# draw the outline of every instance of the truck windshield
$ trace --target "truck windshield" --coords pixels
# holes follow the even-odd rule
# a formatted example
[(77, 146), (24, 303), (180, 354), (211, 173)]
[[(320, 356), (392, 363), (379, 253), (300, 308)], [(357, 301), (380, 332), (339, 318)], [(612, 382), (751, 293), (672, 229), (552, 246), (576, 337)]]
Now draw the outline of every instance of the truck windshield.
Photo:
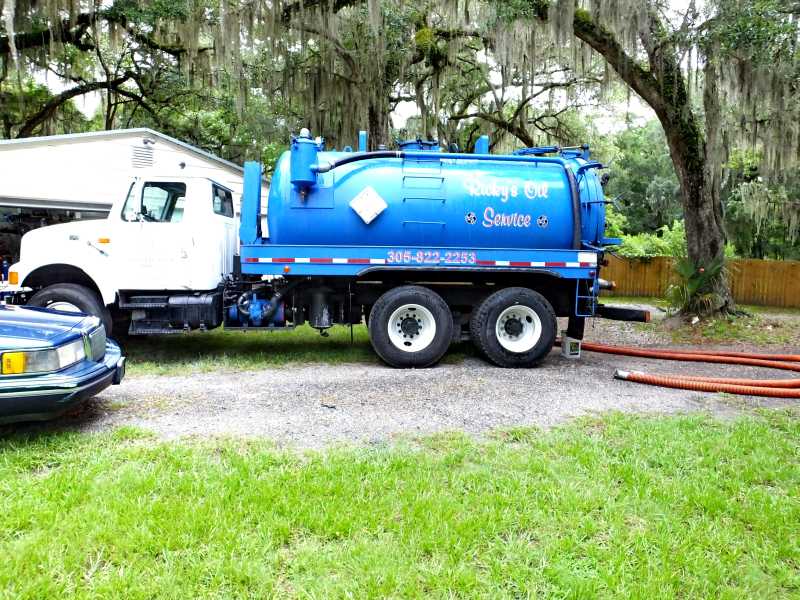
[(142, 220), (148, 222), (180, 222), (183, 216), (186, 191), (186, 184), (178, 182), (146, 182), (142, 189), (142, 198), (141, 211), (137, 213), (133, 192), (129, 194), (122, 212), (122, 219), (126, 221)]

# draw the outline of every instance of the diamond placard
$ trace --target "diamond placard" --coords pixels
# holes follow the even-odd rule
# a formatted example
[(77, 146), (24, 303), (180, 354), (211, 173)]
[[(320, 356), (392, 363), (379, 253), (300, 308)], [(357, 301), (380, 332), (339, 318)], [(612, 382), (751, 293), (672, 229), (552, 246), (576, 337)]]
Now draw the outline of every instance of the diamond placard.
[(355, 211), (366, 224), (369, 224), (383, 212), (389, 206), (385, 201), (372, 186), (367, 186), (353, 198), (349, 204), (351, 208)]

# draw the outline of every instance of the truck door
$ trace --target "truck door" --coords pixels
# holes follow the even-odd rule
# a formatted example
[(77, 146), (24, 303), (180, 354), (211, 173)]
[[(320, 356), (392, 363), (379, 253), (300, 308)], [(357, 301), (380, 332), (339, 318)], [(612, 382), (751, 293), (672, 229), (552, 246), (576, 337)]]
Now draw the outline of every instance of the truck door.
[(193, 289), (191, 262), (194, 241), (186, 218), (189, 212), (187, 203), (191, 202), (191, 185), (185, 181), (157, 181), (145, 180), (132, 186), (109, 245), (117, 288), (130, 290)]
[(171, 180), (146, 180), (134, 186), (121, 212), (121, 219), (111, 249), (114, 257), (113, 264), (119, 267), (117, 274), (117, 290), (209, 290), (215, 288), (226, 274), (232, 271), (233, 256), (236, 250), (236, 233), (232, 195), (231, 191), (206, 179), (189, 179), (183, 181)]
[(237, 248), (237, 231), (235, 221), (233, 198), (232, 191), (217, 184), (212, 184), (212, 215), (209, 221), (209, 226), (206, 233), (211, 253), (209, 257), (209, 266), (214, 268), (205, 276), (220, 279), (233, 271), (233, 258)]
[(191, 238), (190, 260), (185, 266), (186, 271), (181, 277), (190, 276), (191, 284), (187, 287), (194, 290), (209, 290), (217, 287), (224, 277), (232, 272), (234, 255), (236, 250), (237, 234), (234, 217), (233, 194), (229, 189), (208, 180), (203, 180), (203, 188), (190, 198), (191, 214), (187, 221)]

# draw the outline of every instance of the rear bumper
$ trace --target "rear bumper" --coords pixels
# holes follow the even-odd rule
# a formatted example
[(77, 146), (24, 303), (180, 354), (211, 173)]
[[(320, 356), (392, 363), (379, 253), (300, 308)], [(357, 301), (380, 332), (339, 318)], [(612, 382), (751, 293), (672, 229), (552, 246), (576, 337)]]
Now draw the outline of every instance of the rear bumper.
[(111, 385), (119, 384), (125, 376), (125, 359), (116, 343), (109, 340), (106, 346), (106, 352), (103, 362), (97, 363), (86, 361), (61, 373), (10, 379), (6, 381), (0, 381), (0, 423), (53, 419), (83, 401), (96, 395)]

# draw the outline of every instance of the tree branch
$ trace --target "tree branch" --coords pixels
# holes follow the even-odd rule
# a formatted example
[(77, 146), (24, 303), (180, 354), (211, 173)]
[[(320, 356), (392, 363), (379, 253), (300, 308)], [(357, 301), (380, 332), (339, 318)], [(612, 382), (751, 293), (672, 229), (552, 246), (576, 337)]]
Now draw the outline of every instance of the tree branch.
[(347, 65), (348, 69), (353, 76), (358, 72), (357, 65), (352, 53), (346, 48), (342, 44), (339, 40), (329, 33), (306, 23), (297, 23), (292, 26), (304, 32), (316, 35), (330, 43)]
[[(15, 33), (13, 37), (14, 46), (18, 52), (48, 46), (53, 42), (58, 42), (72, 45), (84, 51), (93, 49), (95, 45), (82, 39), (90, 26), (95, 23), (100, 13), (83, 13), (77, 15), (74, 22), (69, 19), (63, 19), (57, 28), (38, 29), (33, 31)], [(9, 55), (11, 51), (11, 39), (9, 35), (0, 36), (0, 55)]]
[(586, 10), (578, 10), (575, 14), (573, 25), (575, 35), (604, 57), (621, 78), (658, 113), (665, 109), (660, 87), (656, 79), (651, 72), (645, 69), (632, 57), (628, 55), (612, 33), (592, 19)]
[(533, 139), (525, 129), (517, 124), (487, 112), (481, 111), (477, 112), (450, 116), (450, 120), (456, 121), (471, 118), (475, 118), (483, 120), (493, 124), (499, 128), (510, 133), (519, 139), (525, 146), (530, 146), (534, 145)]
[[(136, 29), (123, 14), (112, 10), (103, 10), (94, 12), (77, 14), (74, 20), (63, 19), (57, 27), (38, 29), (33, 31), (15, 33), (13, 37), (14, 45), (18, 52), (49, 46), (53, 42), (71, 45), (83, 51), (89, 51), (95, 48), (94, 42), (85, 38), (88, 29), (99, 21), (103, 21), (124, 27), (127, 34), (140, 45), (154, 51), (162, 52), (178, 58), (187, 53), (187, 49), (183, 47), (163, 44)], [(11, 51), (11, 40), (9, 35), (0, 36), (0, 55), (9, 55)], [(209, 52), (214, 47), (200, 47), (197, 52)]]
[(107, 81), (99, 81), (91, 82), (76, 86), (65, 91), (51, 98), (42, 108), (29, 118), (25, 122), (16, 135), (17, 139), (31, 136), (36, 128), (51, 118), (58, 108), (72, 98), (94, 91), (105, 89), (115, 89), (132, 78), (133, 74), (127, 71), (125, 74), (113, 80)]

